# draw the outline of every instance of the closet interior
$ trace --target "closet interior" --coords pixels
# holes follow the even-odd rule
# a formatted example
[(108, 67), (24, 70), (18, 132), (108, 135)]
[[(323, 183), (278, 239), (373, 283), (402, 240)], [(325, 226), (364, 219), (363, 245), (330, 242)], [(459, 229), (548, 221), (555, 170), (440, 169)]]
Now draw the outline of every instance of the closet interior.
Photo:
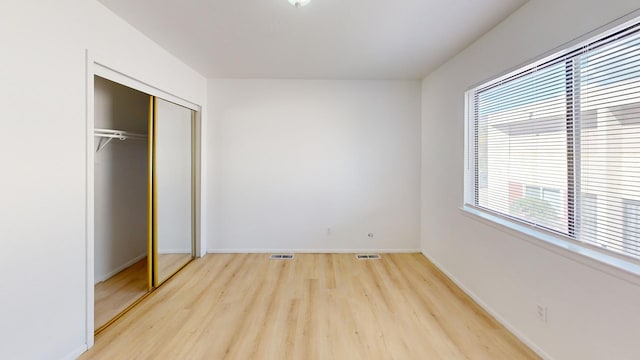
[(94, 328), (99, 332), (142, 299), (192, 260), (195, 253), (195, 136), (196, 122), (195, 111), (103, 78), (94, 76), (94, 132), (95, 146), (94, 169), (94, 311)]

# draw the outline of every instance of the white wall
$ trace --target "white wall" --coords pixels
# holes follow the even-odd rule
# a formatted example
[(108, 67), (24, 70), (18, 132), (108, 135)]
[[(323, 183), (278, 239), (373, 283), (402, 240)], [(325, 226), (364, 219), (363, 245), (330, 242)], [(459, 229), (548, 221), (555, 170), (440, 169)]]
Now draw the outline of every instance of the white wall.
[[(510, 327), (546, 356), (557, 359), (640, 359), (640, 348), (636, 345), (640, 320), (640, 287), (632, 282), (622, 280), (614, 270), (605, 272), (585, 262), (578, 262), (563, 251), (541, 246), (498, 230), (462, 213), (459, 209), (463, 202), (464, 128), (464, 92), (473, 85), (522, 63), (630, 12), (639, 6), (637, 0), (620, 0), (604, 2), (597, 0), (540, 0), (529, 2), (486, 35), (423, 80), (422, 161), (422, 248), (424, 253)], [(546, 324), (537, 320), (534, 309), (537, 302), (548, 306), (548, 320)]]
[(415, 250), (419, 248), (420, 82), (401, 81), (323, 81), (301, 80), (210, 80), (207, 84), (211, 123), (207, 141), (210, 145), (209, 168), (209, 234), (208, 249), (213, 252), (241, 252), (279, 250), (304, 251), (339, 251), (377, 249), (384, 251)]
[(2, 168), (0, 179), (0, 236), (2, 248), (0, 252), (0, 280), (3, 295), (0, 299), (0, 359), (59, 359), (73, 356), (82, 351), (86, 343), (86, 286), (87, 282), (86, 249), (86, 129), (85, 48), (98, 61), (146, 83), (204, 106), (206, 83), (203, 78), (93, 0), (64, 0), (58, 1), (4, 0), (0, 14), (0, 39), (3, 49), (0, 59), (0, 133), (4, 135), (0, 145), (0, 161)]
[[(148, 145), (146, 140), (131, 140), (121, 141), (116, 139), (111, 141), (95, 155), (94, 176), (95, 209), (94, 236), (94, 276), (95, 282), (104, 281), (147, 255), (147, 221)], [(149, 95), (96, 76), (94, 98), (95, 128), (122, 130), (142, 134), (148, 134)]]

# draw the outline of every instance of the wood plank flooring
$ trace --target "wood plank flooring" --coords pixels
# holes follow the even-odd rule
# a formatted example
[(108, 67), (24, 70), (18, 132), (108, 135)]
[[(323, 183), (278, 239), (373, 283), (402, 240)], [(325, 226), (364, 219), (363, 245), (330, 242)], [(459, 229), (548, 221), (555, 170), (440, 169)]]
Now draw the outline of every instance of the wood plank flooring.
[(147, 292), (148, 284), (148, 274), (146, 257), (108, 279), (95, 285), (94, 325), (96, 329), (105, 324), (137, 300)]
[(297, 254), (294, 260), (269, 260), (267, 254), (211, 254), (202, 259), (197, 259), (98, 336), (94, 346), (80, 359), (367, 359), (534, 359), (538, 357), (474, 303), (420, 254), (383, 254), (382, 260), (356, 260), (354, 254)]

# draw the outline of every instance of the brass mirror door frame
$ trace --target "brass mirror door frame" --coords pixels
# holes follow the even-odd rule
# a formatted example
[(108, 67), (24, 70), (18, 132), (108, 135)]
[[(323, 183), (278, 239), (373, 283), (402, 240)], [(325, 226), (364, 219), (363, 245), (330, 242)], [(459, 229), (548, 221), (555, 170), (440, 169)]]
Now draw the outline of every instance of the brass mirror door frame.
[[(149, 285), (150, 289), (156, 288), (177, 273), (195, 258), (196, 222), (196, 168), (197, 164), (196, 160), (196, 111), (189, 109), (154, 96), (150, 96), (149, 135), (149, 204), (148, 208), (149, 230), (148, 248), (151, 261), (148, 262), (149, 268)], [(191, 223), (190, 240), (190, 255), (189, 260), (172, 270), (166, 275), (160, 271), (160, 248), (158, 240), (159, 234), (158, 227), (159, 223), (158, 218), (158, 162), (162, 160), (158, 158), (158, 100), (166, 102), (189, 110), (191, 115), (190, 124), (190, 139), (191, 143), (190, 150), (191, 181), (190, 202)]]
[(147, 226), (148, 242), (147, 246), (148, 250), (147, 254), (148, 284), (149, 291), (154, 288), (156, 275), (155, 272), (155, 241), (156, 223), (154, 206), (155, 202), (155, 186), (154, 182), (155, 176), (155, 136), (154, 132), (155, 128), (156, 96), (149, 96), (149, 108), (148, 131), (148, 183)]

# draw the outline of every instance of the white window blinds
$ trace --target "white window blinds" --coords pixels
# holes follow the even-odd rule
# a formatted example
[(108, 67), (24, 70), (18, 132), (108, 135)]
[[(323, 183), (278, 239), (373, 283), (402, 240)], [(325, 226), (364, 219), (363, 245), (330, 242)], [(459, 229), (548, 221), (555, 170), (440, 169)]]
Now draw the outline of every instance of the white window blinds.
[(637, 22), (616, 32), (593, 40), (577, 48), (570, 49), (546, 62), (521, 69), (505, 79), (483, 85), (471, 91), (472, 102), (471, 111), (473, 135), (470, 139), (474, 157), (474, 206), (584, 242), (633, 257), (640, 258), (640, 26)]

